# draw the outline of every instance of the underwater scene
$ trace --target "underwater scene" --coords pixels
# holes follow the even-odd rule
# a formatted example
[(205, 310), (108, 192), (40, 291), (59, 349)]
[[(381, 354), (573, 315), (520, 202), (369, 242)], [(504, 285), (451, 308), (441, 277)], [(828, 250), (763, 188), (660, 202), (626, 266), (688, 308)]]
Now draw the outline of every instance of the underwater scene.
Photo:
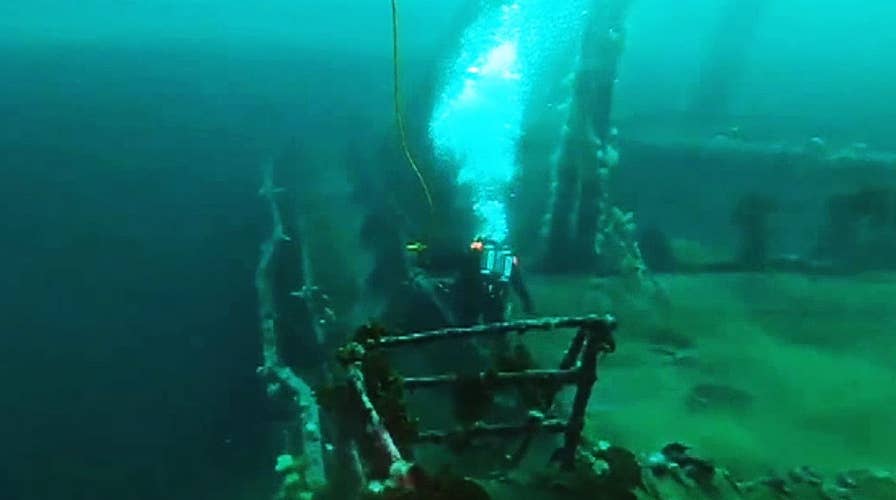
[(896, 19), (896, 3), (881, 0), (256, 0), (10, 0), (0, 3), (0, 157), (2, 300), (0, 319), (0, 500), (631, 500), (896, 499)]

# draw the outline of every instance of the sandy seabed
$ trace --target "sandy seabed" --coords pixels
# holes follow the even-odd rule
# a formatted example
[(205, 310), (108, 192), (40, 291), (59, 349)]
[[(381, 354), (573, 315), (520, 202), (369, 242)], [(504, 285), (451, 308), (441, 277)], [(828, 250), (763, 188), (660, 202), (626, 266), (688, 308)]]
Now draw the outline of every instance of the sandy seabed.
[[(743, 478), (808, 465), (824, 473), (868, 467), (896, 470), (896, 302), (896, 275), (877, 274), (848, 277), (811, 277), (789, 274), (705, 274), (657, 276), (657, 291), (651, 294), (618, 280), (534, 276), (529, 280), (541, 315), (612, 312), (619, 319), (618, 350), (602, 361), (600, 377), (591, 402), (587, 434), (594, 439), (604, 439), (646, 454), (673, 440), (693, 446), (698, 453)], [(569, 335), (546, 334), (529, 336), (527, 341), (541, 365), (555, 365)]]

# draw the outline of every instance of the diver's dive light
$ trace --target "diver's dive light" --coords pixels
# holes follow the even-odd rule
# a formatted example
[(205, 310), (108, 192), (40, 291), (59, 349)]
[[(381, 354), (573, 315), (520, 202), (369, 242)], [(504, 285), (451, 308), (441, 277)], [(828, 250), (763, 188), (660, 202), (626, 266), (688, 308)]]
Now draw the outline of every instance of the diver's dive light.
[(427, 245), (421, 242), (417, 241), (418, 242), (410, 242), (405, 245), (406, 250), (413, 252), (417, 252), (418, 253), (427, 250)]

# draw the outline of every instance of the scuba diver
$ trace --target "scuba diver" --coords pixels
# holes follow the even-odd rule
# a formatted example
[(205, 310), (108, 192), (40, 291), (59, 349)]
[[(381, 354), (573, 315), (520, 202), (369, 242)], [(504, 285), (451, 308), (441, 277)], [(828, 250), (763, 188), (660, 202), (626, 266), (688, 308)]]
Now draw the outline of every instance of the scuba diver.
[(419, 244), (408, 245), (408, 250), (418, 253), (418, 266), (415, 274), (421, 288), (433, 291), (435, 301), (444, 305), (440, 309), (451, 311), (444, 314), (447, 323), (457, 326), (471, 326), (479, 323), (502, 322), (506, 320), (511, 289), (519, 296), (525, 314), (534, 314), (534, 303), (523, 279), (518, 258), (509, 247), (494, 240), (478, 236), (464, 251), (449, 251), (445, 252), (431, 251)]
[[(409, 266), (406, 292), (400, 302), (403, 306), (401, 318), (405, 330), (414, 331), (430, 330), (451, 327), (468, 327), (483, 323), (501, 322), (506, 321), (511, 290), (518, 295), (524, 311), (528, 314), (534, 314), (534, 303), (524, 282), (518, 258), (509, 248), (491, 240), (477, 237), (469, 244), (459, 248), (455, 245), (438, 244), (431, 249), (419, 242), (406, 245)], [(422, 346), (417, 352), (417, 359), (423, 360), (427, 370), (461, 372), (478, 372), (492, 366), (500, 359), (507, 358), (513, 351), (516, 340), (507, 335), (480, 339), (465, 339), (460, 342), (434, 346)]]
[(477, 237), (470, 245), (464, 262), (461, 263), (454, 285), (454, 299), (459, 321), (465, 325), (506, 321), (509, 295), (511, 288), (518, 296), (526, 314), (534, 314), (534, 304), (522, 276), (518, 258), (509, 247), (493, 240)]

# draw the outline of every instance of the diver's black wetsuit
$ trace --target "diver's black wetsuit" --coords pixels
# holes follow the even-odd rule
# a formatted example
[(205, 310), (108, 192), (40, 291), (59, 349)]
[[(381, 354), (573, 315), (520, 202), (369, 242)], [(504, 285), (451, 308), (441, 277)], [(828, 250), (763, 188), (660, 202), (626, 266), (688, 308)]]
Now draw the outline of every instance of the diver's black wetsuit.
[(424, 259), (423, 266), (434, 275), (450, 275), (453, 279), (451, 290), (451, 302), (457, 326), (469, 326), (473, 324), (506, 321), (506, 307), (510, 287), (518, 295), (527, 314), (534, 313), (534, 304), (523, 279), (518, 262), (515, 258), (508, 282), (504, 282), (481, 273), (480, 263), (481, 253), (473, 250), (458, 252), (430, 252)]
[[(405, 328), (411, 331), (427, 330), (452, 326), (471, 326), (485, 322), (504, 322), (509, 289), (513, 289), (520, 297), (524, 310), (528, 313), (534, 312), (533, 301), (525, 285), (516, 258), (509, 274), (504, 273), (505, 280), (496, 279), (482, 272), (481, 265), (483, 253), (470, 248), (457, 251), (456, 246), (454, 250), (447, 251), (437, 248), (414, 252), (410, 269), (409, 289), (411, 293), (403, 303), (405, 307), (401, 319)], [(430, 346), (421, 346), (417, 351), (427, 370), (439, 372), (444, 371), (478, 372), (492, 365), (492, 355), (507, 349), (505, 337), (488, 339), (485, 345), (473, 339)]]

